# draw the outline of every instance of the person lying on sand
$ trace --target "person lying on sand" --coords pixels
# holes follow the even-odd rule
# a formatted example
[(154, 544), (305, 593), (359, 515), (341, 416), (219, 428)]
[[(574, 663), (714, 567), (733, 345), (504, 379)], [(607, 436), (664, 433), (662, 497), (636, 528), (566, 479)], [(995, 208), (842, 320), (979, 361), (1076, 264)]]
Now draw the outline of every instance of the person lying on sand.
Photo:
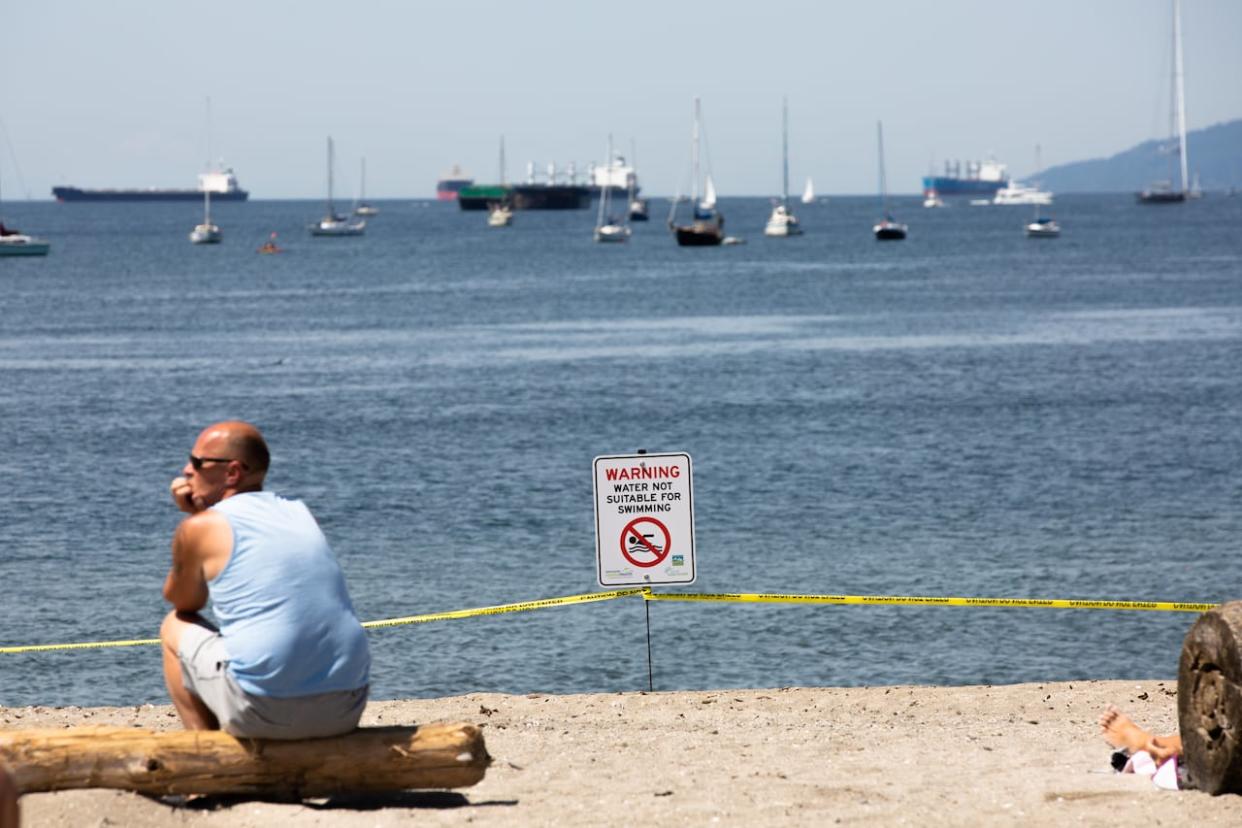
[(1132, 754), (1145, 751), (1151, 756), (1157, 766), (1174, 757), (1180, 758), (1182, 753), (1182, 742), (1179, 734), (1174, 734), (1159, 736), (1141, 728), (1113, 705), (1109, 705), (1099, 718), (1101, 734), (1109, 744), (1116, 748), (1123, 749)]

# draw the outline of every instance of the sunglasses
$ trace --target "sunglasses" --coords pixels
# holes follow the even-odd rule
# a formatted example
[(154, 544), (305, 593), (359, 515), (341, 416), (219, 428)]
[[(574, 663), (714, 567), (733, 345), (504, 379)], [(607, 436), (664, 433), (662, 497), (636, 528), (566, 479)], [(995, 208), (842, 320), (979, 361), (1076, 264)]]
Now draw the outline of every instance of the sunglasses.
[(232, 458), (202, 457), (189, 453), (189, 460), (191, 467), (196, 471), (201, 470), (206, 463), (219, 463), (238, 462), (244, 467), (246, 467), (245, 462)]

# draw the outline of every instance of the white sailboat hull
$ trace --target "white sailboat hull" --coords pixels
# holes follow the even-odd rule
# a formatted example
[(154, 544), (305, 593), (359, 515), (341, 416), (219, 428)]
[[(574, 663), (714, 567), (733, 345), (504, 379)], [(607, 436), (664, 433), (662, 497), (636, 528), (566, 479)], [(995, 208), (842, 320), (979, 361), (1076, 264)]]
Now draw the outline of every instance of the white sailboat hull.
[(1056, 221), (1049, 219), (1045, 220), (1039, 220), (1031, 222), (1026, 225), (1026, 236), (1033, 238), (1054, 238), (1060, 236), (1060, 226)]
[(50, 243), (21, 233), (0, 236), (0, 256), (46, 256), (50, 250)]
[(764, 235), (774, 237), (787, 237), (801, 235), (803, 231), (797, 218), (782, 205), (778, 205), (773, 211), (764, 228)]
[(353, 223), (332, 218), (325, 218), (314, 224), (310, 225), (309, 229), (312, 236), (328, 237), (359, 236), (363, 235), (365, 231), (365, 221)]
[(217, 244), (222, 242), (222, 231), (217, 225), (211, 224), (201, 224), (196, 226), (189, 236), (190, 243), (199, 244)]
[(611, 224), (606, 224), (595, 229), (594, 236), (594, 240), (599, 243), (622, 243), (628, 241), (631, 234), (631, 229), (623, 225)]

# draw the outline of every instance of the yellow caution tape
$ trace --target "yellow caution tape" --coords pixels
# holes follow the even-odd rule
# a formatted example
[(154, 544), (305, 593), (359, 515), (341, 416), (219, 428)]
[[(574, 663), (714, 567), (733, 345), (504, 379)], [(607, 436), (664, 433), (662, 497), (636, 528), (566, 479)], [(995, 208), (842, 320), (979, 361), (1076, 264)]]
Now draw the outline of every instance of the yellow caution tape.
[(644, 600), (661, 601), (823, 604), (848, 605), (888, 605), (1045, 608), (1131, 610), (1190, 612), (1202, 613), (1216, 608), (1219, 604), (1174, 602), (1143, 602), (1104, 600), (1086, 600), (912, 596), (880, 596), (734, 593), (655, 593), (648, 591), (644, 593)]
[[(646, 588), (639, 587), (583, 594), (476, 608), (424, 614), (404, 617), (364, 622), (363, 628), (377, 628), (490, 615), (527, 611), (567, 605), (589, 603), (642, 594)], [(11, 654), (65, 650), (114, 648), (160, 644), (159, 638), (135, 640), (109, 641), (81, 643), (9, 646), (0, 646), (0, 654)]]
[(567, 605), (604, 601), (644, 593), (646, 589), (641, 587), (537, 600), (486, 607), (442, 612), (365, 622), (361, 625), (365, 628), (377, 628), (499, 614), (527, 611)]
[[(655, 593), (647, 586), (529, 601), (371, 621), (361, 624), (365, 628), (378, 628), (528, 611), (568, 605), (591, 603), (636, 595), (653, 601), (769, 603), (857, 605), (889, 605), (1090, 609), (1189, 612), (1201, 613), (1217, 608), (1218, 604), (1175, 602), (1133, 602), (1129, 601), (911, 596), (879, 596), (737, 593)], [(159, 645), (159, 639), (133, 639), (127, 640), (35, 645), (0, 646), (0, 654), (10, 654)]]
[(128, 647), (151, 645), (156, 645), (160, 644), (160, 639), (137, 639), (129, 640), (37, 645), (28, 645), (0, 647), (0, 654), (7, 654), (41, 652), (60, 650), (77, 650)]

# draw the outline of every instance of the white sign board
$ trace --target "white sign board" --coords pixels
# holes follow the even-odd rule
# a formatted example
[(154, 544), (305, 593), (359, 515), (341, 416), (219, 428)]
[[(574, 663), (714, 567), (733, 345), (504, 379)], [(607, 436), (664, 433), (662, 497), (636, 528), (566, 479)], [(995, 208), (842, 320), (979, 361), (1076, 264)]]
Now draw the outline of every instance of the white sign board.
[(601, 586), (688, 584), (695, 582), (694, 538), (691, 457), (685, 453), (597, 456), (594, 461), (594, 480), (598, 581)]

